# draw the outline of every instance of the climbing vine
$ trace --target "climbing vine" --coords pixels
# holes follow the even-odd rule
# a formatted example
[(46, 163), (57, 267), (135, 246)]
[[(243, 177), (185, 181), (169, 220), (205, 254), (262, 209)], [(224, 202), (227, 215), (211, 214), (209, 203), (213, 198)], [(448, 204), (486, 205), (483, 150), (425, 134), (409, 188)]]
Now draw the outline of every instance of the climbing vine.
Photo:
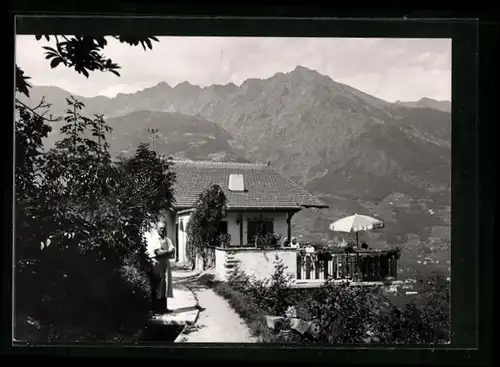
[(227, 200), (222, 188), (218, 185), (213, 185), (200, 193), (196, 207), (192, 213), (186, 230), (188, 239), (187, 242), (187, 254), (190, 265), (194, 268), (196, 264), (196, 256), (202, 257), (204, 269), (206, 267), (208, 256), (208, 247), (217, 245), (217, 241), (220, 235), (219, 228), (221, 221), (225, 218), (227, 210)]

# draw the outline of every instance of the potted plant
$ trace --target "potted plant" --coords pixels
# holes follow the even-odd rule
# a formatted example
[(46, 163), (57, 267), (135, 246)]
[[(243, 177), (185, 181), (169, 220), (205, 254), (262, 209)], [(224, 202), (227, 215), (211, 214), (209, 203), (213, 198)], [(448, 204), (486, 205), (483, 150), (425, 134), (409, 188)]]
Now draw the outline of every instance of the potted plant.
[(221, 247), (223, 248), (230, 247), (231, 241), (231, 236), (230, 234), (222, 233), (223, 234), (219, 234), (216, 239), (216, 244)]
[(255, 236), (255, 242), (257, 247), (260, 248), (275, 248), (280, 247), (280, 240), (281, 236), (278, 235), (273, 233), (261, 234), (260, 233)]

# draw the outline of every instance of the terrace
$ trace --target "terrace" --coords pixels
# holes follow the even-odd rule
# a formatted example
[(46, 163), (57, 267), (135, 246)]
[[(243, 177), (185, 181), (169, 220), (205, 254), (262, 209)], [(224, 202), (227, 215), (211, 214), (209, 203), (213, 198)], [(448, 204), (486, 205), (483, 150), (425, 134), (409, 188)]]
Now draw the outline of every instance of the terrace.
[(364, 250), (354, 249), (347, 253), (344, 249), (334, 248), (333, 249), (321, 250), (309, 253), (304, 250), (297, 251), (296, 274), (296, 284), (307, 284), (322, 283), (328, 279), (335, 281), (349, 281), (355, 284), (364, 284), (385, 283), (395, 281), (397, 276), (397, 265), (399, 254), (397, 250)]
[(348, 252), (341, 248), (323, 249), (317, 249), (313, 252), (307, 252), (303, 249), (296, 249), (287, 247), (272, 246), (268, 247), (210, 247), (209, 252), (209, 266), (214, 267), (219, 277), (225, 281), (236, 265), (247, 274), (259, 279), (270, 277), (274, 271), (274, 259), (276, 254), (281, 259), (294, 280), (294, 287), (313, 287), (321, 285), (327, 279), (340, 282), (347, 281), (354, 285), (386, 284), (396, 281), (399, 252), (395, 250), (359, 250), (355, 249)]

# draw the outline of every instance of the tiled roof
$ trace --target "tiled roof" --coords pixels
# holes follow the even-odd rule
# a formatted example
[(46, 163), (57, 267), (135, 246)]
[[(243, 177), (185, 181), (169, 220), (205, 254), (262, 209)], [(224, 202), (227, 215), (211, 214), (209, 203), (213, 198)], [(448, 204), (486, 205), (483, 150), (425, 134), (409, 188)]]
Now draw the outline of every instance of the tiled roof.
[[(219, 162), (205, 161), (178, 161), (174, 160), (172, 168), (176, 175), (176, 181), (174, 195), (176, 202), (174, 206), (178, 208), (189, 208), (194, 207), (199, 196), (202, 191), (214, 184), (221, 186), (227, 198), (228, 209), (276, 209), (285, 208), (289, 209), (305, 207), (317, 207), (324, 208), (328, 206), (291, 180), (284, 177), (271, 167), (267, 165), (247, 163)], [(232, 192), (228, 190), (229, 174), (242, 174), (244, 178), (244, 185), (247, 192)]]

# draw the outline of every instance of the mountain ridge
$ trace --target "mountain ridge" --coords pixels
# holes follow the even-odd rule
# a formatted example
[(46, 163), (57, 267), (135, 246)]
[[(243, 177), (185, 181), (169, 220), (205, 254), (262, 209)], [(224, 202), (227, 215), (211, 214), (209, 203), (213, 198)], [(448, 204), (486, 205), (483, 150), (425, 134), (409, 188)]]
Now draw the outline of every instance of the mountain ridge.
[[(197, 145), (209, 147), (207, 138), (195, 134), (197, 126), (190, 122), (195, 121), (210, 129), (212, 135), (219, 137), (211, 148), (220, 153), (218, 159), (224, 155), (253, 162), (269, 162), (281, 173), (326, 199), (340, 195), (348, 199), (340, 204), (350, 209), (348, 202), (360, 202), (374, 210), (380, 210), (373, 203), (381, 203), (396, 192), (423, 203), (418, 210), (424, 213), (428, 205), (447, 207), (450, 201), (451, 143), (451, 114), (434, 107), (431, 99), (421, 99), (420, 104), (390, 103), (344, 84), (333, 81), (330, 77), (304, 67), (298, 67), (287, 73), (277, 73), (266, 79), (248, 79), (239, 86), (232, 84), (198, 87), (186, 82), (172, 87), (165, 82), (132, 94), (120, 94), (113, 98), (103, 97), (81, 98), (86, 105), (85, 114), (102, 113), (115, 125), (114, 138), (122, 140), (122, 146), (128, 146), (148, 137), (144, 133), (145, 129), (154, 126), (164, 127), (164, 134), (175, 135), (176, 140), (168, 153), (186, 154), (198, 157), (208, 153), (204, 148), (189, 149)], [(55, 111), (64, 111), (63, 93), (59, 90), (46, 102), (53, 102)], [(155, 120), (148, 120), (133, 114), (139, 111), (167, 114)], [(33, 104), (44, 94), (51, 91), (34, 87), (32, 91)], [(177, 135), (175, 130), (183, 131), (177, 121), (186, 121), (192, 130)], [(347, 212), (334, 208), (325, 218), (331, 218)], [(429, 219), (421, 219), (422, 226), (429, 229)], [(441, 222), (436, 216), (435, 224), (441, 226)], [(383, 207), (379, 213), (386, 213), (387, 208)], [(172, 118), (172, 123), (160, 123)], [(140, 129), (133, 125), (141, 121)], [(162, 150), (170, 149), (166, 142)], [(428, 214), (419, 214), (421, 218), (427, 218)], [(138, 135), (135, 140), (129, 136)]]
[(193, 87), (201, 91), (216, 88), (228, 88), (232, 91), (243, 86), (246, 83), (250, 83), (253, 81), (267, 81), (277, 77), (288, 75), (295, 73), (310, 74), (315, 74), (328, 79), (332, 82), (349, 88), (358, 93), (362, 94), (371, 99), (376, 99), (382, 103), (389, 104), (400, 105), (408, 107), (419, 107), (433, 103), (434, 105), (428, 107), (432, 108), (439, 107), (439, 104), (450, 104), (451, 109), (451, 102), (448, 100), (436, 100), (425, 96), (416, 101), (402, 101), (398, 100), (394, 102), (390, 102), (378, 97), (373, 96), (352, 87), (346, 84), (340, 83), (334, 80), (329, 76), (308, 68), (298, 64), (296, 68), (288, 72), (277, 72), (267, 78), (246, 78), (239, 86), (232, 82), (224, 84), (214, 84), (203, 86), (193, 84), (188, 81), (179, 82), (174, 87), (165, 81), (161, 81), (154, 85), (129, 93), (119, 93), (113, 97), (103, 95), (89, 96), (83, 96), (67, 91), (62, 88), (56, 86), (40, 85), (32, 84), (33, 89), (53, 88), (68, 95), (72, 95), (78, 98), (89, 100), (100, 99), (112, 100), (119, 98), (128, 97), (160, 88), (173, 89), (186, 87)]

